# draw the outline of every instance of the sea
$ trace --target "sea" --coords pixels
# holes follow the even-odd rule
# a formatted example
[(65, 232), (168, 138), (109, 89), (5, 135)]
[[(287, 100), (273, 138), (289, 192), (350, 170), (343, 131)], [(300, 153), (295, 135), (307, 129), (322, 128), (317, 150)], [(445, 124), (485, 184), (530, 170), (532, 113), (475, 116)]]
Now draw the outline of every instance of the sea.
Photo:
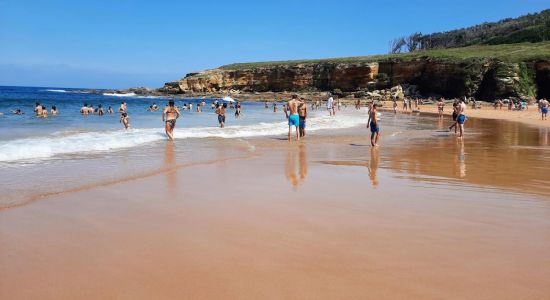
[[(0, 128), (0, 163), (38, 163), (51, 159), (57, 159), (76, 154), (110, 152), (155, 143), (160, 143), (166, 140), (162, 118), (162, 109), (170, 99), (166, 97), (156, 96), (141, 96), (133, 93), (123, 94), (104, 93), (100, 94), (83, 92), (79, 89), (39, 87), (20, 87), (0, 86)], [(211, 106), (214, 101), (221, 99), (174, 98), (183, 116), (178, 119), (174, 139), (229, 138), (237, 138), (280, 135), (286, 133), (288, 129), (282, 107), (283, 103), (278, 103), (278, 113), (273, 113), (272, 102), (267, 110), (262, 102), (242, 102), (242, 117), (235, 117), (232, 110), (228, 111), (225, 129), (219, 128), (217, 118)], [(313, 111), (308, 121), (308, 130), (313, 131), (331, 128), (346, 128), (355, 126), (366, 121), (361, 115), (345, 118), (330, 118), (324, 109), (322, 112)], [(111, 114), (82, 116), (79, 111), (84, 104), (101, 105), (105, 111), (110, 105), (116, 113)], [(46, 106), (49, 111), (55, 104), (60, 114), (46, 118), (37, 118), (33, 112), (36, 102)], [(122, 101), (127, 102), (131, 130), (125, 130), (119, 121), (120, 115), (116, 112)], [(154, 113), (146, 109), (156, 103), (160, 109)], [(196, 111), (196, 107), (202, 103), (206, 103), (201, 114)], [(193, 110), (181, 110), (184, 104), (193, 104)], [(25, 115), (12, 114), (16, 109), (20, 109)]]
[[(215, 164), (223, 172), (224, 161), (248, 159), (271, 153), (287, 153), (291, 157), (307, 145), (310, 165), (334, 162), (338, 165), (349, 165), (361, 172), (367, 166), (375, 165), (392, 177), (412, 179), (419, 188), (476, 188), (489, 193), (506, 191), (510, 193), (529, 192), (546, 198), (550, 197), (550, 185), (547, 179), (550, 161), (550, 130), (546, 127), (529, 126), (516, 122), (471, 118), (466, 121), (466, 137), (461, 139), (447, 129), (453, 121), (447, 116), (441, 119), (429, 114), (381, 112), (382, 137), (379, 158), (373, 158), (369, 139), (370, 133), (366, 128), (368, 113), (366, 109), (357, 110), (352, 107), (342, 107), (334, 117), (329, 116), (325, 107), (309, 111), (306, 142), (302, 143), (288, 143), (287, 138), (288, 127), (281, 102), (277, 103), (278, 111), (274, 113), (271, 100), (267, 109), (262, 101), (242, 101), (242, 117), (235, 117), (232, 108), (227, 111), (226, 128), (221, 129), (211, 105), (217, 98), (177, 98), (145, 96), (133, 94), (87, 93), (78, 89), (42, 87), (16, 87), (2, 86), (0, 90), (0, 200), (0, 210), (23, 205), (55, 195), (110, 185), (129, 180), (138, 180), (158, 174), (166, 174), (199, 164)], [(152, 113), (146, 109), (155, 103), (162, 109), (171, 98), (180, 109), (185, 104), (193, 104), (194, 109), (204, 101), (203, 113), (185, 110), (177, 121), (174, 142), (167, 142), (161, 110)], [(126, 130), (120, 122), (118, 113), (82, 116), (79, 111), (83, 104), (101, 105), (105, 109), (111, 106), (116, 111), (122, 101), (127, 103), (131, 129)], [(40, 119), (33, 114), (36, 101), (49, 109), (55, 104), (60, 115)], [(285, 165), (286, 158), (273, 160), (283, 177), (289, 167)], [(23, 110), (24, 115), (16, 115), (11, 112), (17, 109)], [(227, 174), (227, 180), (233, 180), (232, 174)], [(184, 178), (178, 184), (187, 184)]]

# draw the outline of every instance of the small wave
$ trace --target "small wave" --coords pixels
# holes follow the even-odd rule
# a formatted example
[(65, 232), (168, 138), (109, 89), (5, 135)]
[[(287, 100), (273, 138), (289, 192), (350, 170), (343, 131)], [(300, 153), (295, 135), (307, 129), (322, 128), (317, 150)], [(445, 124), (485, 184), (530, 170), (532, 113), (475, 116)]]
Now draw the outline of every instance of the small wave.
[[(61, 155), (108, 151), (134, 147), (167, 139), (162, 128), (144, 129), (119, 130), (98, 132), (61, 132), (45, 137), (13, 140), (0, 145), (0, 162), (44, 160)], [(266, 136), (283, 135), (288, 132), (288, 126), (286, 122), (276, 122), (242, 126), (228, 126), (223, 129), (216, 127), (197, 127), (193, 128), (177, 127), (174, 135), (174, 139), (199, 138), (244, 138)], [(365, 122), (364, 118), (357, 116), (344, 116), (333, 118), (326, 116), (324, 117), (315, 117), (308, 119), (308, 131), (314, 131), (328, 129), (338, 129), (354, 127)], [(178, 124), (185, 125), (185, 120)]]
[(132, 92), (133, 93), (122, 93), (124, 94), (116, 93), (103, 93), (104, 96), (108, 96), (123, 97), (135, 97), (136, 95), (136, 94)]
[(57, 89), (47, 89), (43, 91), (52, 92), (62, 93), (66, 93), (68, 92), (67, 90)]

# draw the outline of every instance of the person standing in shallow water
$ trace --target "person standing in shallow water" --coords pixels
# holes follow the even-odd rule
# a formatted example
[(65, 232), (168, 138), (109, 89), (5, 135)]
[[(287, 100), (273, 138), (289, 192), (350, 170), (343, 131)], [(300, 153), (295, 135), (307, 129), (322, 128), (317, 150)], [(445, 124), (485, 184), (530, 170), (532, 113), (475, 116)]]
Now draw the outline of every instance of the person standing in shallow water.
[(126, 130), (129, 129), (130, 125), (129, 124), (129, 118), (127, 114), (127, 113), (123, 112), (125, 113), (121, 113), (121, 116), (119, 122), (123, 124)]
[(378, 121), (377, 110), (377, 105), (373, 104), (371, 109), (369, 109), (369, 118), (367, 124), (367, 128), (370, 128), (371, 134), (371, 145), (374, 147), (378, 147), (378, 143), (380, 135), (379, 120)]
[(296, 133), (296, 140), (300, 140), (299, 127), (299, 122), (298, 107), (299, 103), (297, 95), (293, 95), (291, 100), (288, 102), (287, 107), (289, 110), (290, 114), (288, 120), (289, 129), (288, 134), (288, 138), (290, 142), (291, 139), (291, 135), (292, 127), (295, 127)]
[(301, 98), (298, 106), (299, 122), (299, 135), (300, 137), (304, 137), (306, 133), (306, 129), (305, 131), (306, 126), (307, 110), (307, 106), (304, 99), (302, 98)]
[(539, 101), (540, 109), (542, 117), (542, 120), (546, 120), (550, 104), (546, 98), (543, 98), (543, 99)]
[(445, 104), (443, 98), (440, 98), (437, 104), (438, 112), (439, 119), (440, 118), (444, 117), (443, 116), (444, 108)]
[(220, 128), (224, 128), (225, 126), (225, 115), (227, 108), (227, 103), (223, 103), (223, 105), (220, 105), (219, 103), (217, 104), (216, 105), (216, 111), (215, 111), (218, 117), (218, 121), (220, 125)]
[(458, 111), (457, 122), (459, 130), (459, 138), (462, 138), (464, 134), (464, 125), (466, 118), (465, 112), (466, 106), (464, 100), (460, 100), (462, 101), (458, 104)]
[(174, 101), (170, 100), (167, 107), (165, 107), (163, 111), (162, 118), (163, 122), (165, 122), (165, 131), (169, 139), (169, 140), (173, 140), (173, 131), (175, 127), (177, 117), (178, 119), (180, 115), (178, 108), (174, 105)]

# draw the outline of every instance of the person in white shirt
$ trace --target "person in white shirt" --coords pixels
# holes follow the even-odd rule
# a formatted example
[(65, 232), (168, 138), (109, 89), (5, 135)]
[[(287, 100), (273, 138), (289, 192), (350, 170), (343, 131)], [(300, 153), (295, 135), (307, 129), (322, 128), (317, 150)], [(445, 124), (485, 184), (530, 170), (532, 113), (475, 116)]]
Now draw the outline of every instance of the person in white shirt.
[(333, 97), (329, 97), (327, 101), (327, 110), (329, 111), (329, 115), (332, 116), (334, 115), (334, 101)]

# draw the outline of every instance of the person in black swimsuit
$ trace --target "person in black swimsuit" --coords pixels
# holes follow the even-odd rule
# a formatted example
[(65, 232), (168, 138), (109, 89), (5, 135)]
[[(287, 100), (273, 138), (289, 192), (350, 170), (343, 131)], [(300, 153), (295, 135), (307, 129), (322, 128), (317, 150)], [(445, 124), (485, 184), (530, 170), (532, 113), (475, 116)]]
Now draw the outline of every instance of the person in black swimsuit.
[(180, 115), (178, 108), (174, 105), (174, 101), (170, 100), (167, 107), (166, 106), (163, 112), (162, 117), (163, 122), (165, 122), (165, 131), (169, 139), (169, 140), (173, 140), (173, 131), (175, 127), (177, 117), (178, 119)]

